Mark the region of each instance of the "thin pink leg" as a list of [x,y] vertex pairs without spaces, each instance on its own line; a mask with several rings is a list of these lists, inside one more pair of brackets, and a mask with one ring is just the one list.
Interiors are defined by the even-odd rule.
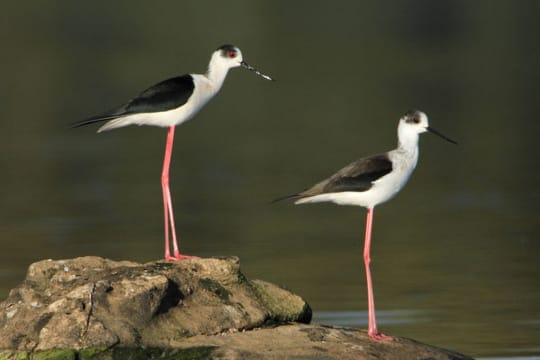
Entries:
[[169,235],[168,212],[168,202],[166,194],[163,179],[162,177],[163,205],[164,203],[164,214],[165,236],[165,254],[164,256],[167,261],[174,259],[175,258],[171,258],[170,253]]
[[[168,261],[179,261],[188,258],[197,258],[194,256],[182,255],[179,251],[176,234],[172,202],[169,185],[169,173],[174,137],[175,126],[170,126],[168,132],[165,153],[162,174],[161,178],[163,195],[164,209],[165,237],[165,259]],[[170,222],[172,235],[174,256],[170,256],[169,231],[169,223]]]
[[376,341],[391,341],[394,339],[381,333],[377,330],[376,320],[374,299],[372,281],[370,269],[370,252],[372,228],[373,216],[373,208],[368,208],[367,214],[366,225],[364,252],[364,259],[367,283],[368,299],[368,336]]

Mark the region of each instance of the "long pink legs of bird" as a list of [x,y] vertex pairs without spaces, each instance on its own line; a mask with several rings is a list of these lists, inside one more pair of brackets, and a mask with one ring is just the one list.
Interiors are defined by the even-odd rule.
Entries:
[[[169,171],[172,154],[173,141],[174,139],[175,126],[170,126],[168,132],[166,144],[164,160],[161,181],[162,185],[164,209],[165,237],[165,260],[170,261],[178,261],[189,258],[197,258],[194,256],[184,255],[180,253],[177,241],[176,234],[172,202],[169,185]],[[170,222],[173,244],[173,257],[170,253],[169,232],[169,224]]]
[[381,333],[377,330],[374,299],[372,281],[370,269],[370,252],[371,240],[373,217],[373,208],[367,208],[366,230],[365,234],[364,255],[363,253],[366,274],[368,295],[368,336],[376,341],[391,341],[394,339]]

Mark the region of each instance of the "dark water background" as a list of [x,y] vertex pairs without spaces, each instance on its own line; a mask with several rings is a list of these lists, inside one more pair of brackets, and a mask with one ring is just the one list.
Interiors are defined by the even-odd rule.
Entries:
[[171,185],[181,243],[185,252],[202,256],[237,255],[247,276],[279,283],[302,295],[312,305],[318,322],[365,326],[366,304],[362,253],[365,210],[324,204],[296,207],[287,203],[268,205],[272,198],[304,189],[358,157],[395,147],[397,119],[409,108],[418,108],[429,114],[432,126],[461,143],[457,147],[428,134],[422,136],[419,165],[406,188],[392,202],[376,207],[372,256],[376,302],[382,331],[461,351],[476,357],[532,357],[540,355],[539,164],[540,3],[535,1],[335,1],[331,2],[245,1],[2,2],[1,22],[0,111],[0,296],[23,279],[28,264],[44,258],[65,258],[87,255],[142,261],[160,259],[163,251],[160,175],[166,130],[158,128],[132,127],[97,135],[94,128],[69,129],[67,124],[114,107],[159,80],[186,72],[204,72],[212,50],[224,43],[234,43],[242,49],[246,60],[277,79],[273,84],[240,69],[232,70],[220,94],[193,120],[178,128],[171,172]]

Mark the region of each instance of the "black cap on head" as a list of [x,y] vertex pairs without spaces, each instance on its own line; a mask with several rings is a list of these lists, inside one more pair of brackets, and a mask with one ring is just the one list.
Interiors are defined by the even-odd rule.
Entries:
[[414,123],[418,124],[421,120],[422,112],[417,110],[410,110],[406,112],[404,116],[406,119],[404,120],[408,123]]
[[233,54],[237,52],[238,50],[239,49],[235,46],[230,44],[225,44],[227,45],[223,45],[217,48],[216,51],[219,50],[221,51],[221,55],[223,56],[227,56],[229,54]]
[[229,44],[224,44],[226,45],[223,45],[217,48],[216,50],[226,50],[224,51],[236,50],[237,47],[233,45]]

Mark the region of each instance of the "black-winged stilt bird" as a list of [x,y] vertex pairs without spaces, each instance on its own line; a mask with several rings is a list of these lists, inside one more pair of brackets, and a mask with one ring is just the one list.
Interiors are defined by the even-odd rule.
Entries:
[[[101,132],[129,125],[149,125],[163,127],[168,127],[168,131],[161,179],[163,195],[165,226],[165,260],[180,260],[194,257],[181,254],[178,246],[175,228],[173,208],[169,185],[169,171],[171,159],[175,127],[180,124],[192,118],[221,88],[229,69],[241,66],[268,80],[274,80],[245,62],[239,48],[232,45],[222,45],[212,54],[206,74],[187,74],[162,81],[150,87],[123,105],[109,112],[89,118],[73,125],[76,127],[99,122],[108,121],[97,130]],[[169,241],[169,222],[170,222],[173,246],[173,254],[171,257]]]
[[398,147],[388,152],[360,159],[346,166],[330,177],[316,184],[303,192],[277,199],[276,201],[291,198],[297,198],[294,204],[299,204],[319,202],[331,202],[341,205],[353,205],[367,208],[367,213],[364,250],[364,259],[367,282],[368,302],[368,335],[373,339],[379,341],[388,341],[393,339],[381,333],[377,330],[372,282],[370,267],[370,250],[374,207],[389,200],[397,194],[406,183],[416,166],[419,152],[418,147],[419,135],[427,131],[431,132],[456,145],[457,143],[438,132],[429,126],[426,114],[420,111],[409,111],[400,119],[398,127]]

